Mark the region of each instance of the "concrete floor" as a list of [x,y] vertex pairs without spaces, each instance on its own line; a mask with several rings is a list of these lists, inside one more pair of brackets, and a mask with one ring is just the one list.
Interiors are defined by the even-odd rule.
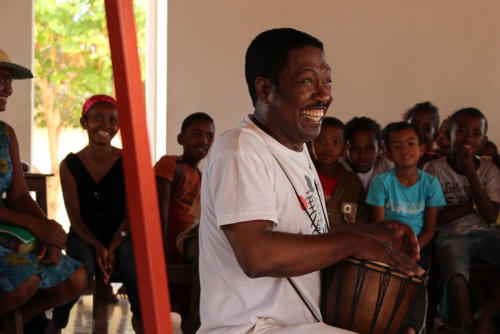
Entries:
[[[67,328],[63,329],[62,334],[85,334],[92,333],[92,295],[84,295],[81,298],[73,308],[71,312],[69,322]],[[130,306],[127,298],[119,298],[118,303],[108,305],[108,333],[113,334],[134,334],[131,323],[131,317]],[[174,329],[174,334],[182,334],[180,327],[181,320],[180,315],[176,313],[172,313],[171,316]]]

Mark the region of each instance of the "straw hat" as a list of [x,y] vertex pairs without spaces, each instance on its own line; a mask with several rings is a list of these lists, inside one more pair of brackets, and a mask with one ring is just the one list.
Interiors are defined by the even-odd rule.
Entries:
[[20,65],[11,62],[10,58],[4,50],[0,49],[0,69],[1,67],[6,68],[8,68],[12,70],[12,75],[13,79],[28,79],[33,78],[33,74],[32,74],[31,70],[28,69]]

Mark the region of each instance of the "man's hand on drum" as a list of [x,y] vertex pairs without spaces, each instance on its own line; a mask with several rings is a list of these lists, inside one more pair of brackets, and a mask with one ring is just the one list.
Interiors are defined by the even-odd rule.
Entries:
[[410,227],[397,221],[387,221],[389,220],[370,224],[334,224],[332,227],[332,232],[341,231],[354,231],[364,233],[381,239],[391,244],[393,248],[404,253],[413,260],[418,261],[420,257],[420,251],[417,237],[415,235]]
[[403,273],[409,276],[421,276],[424,272],[424,270],[418,266],[415,262],[404,253],[397,249],[387,241],[381,236],[376,236],[365,233],[359,233],[359,249],[354,256],[363,259],[373,261],[382,262]]
[[418,261],[420,258],[420,250],[418,240],[413,231],[408,225],[395,221],[384,221],[372,225],[374,228],[373,235],[390,243],[394,249],[398,250],[404,253],[413,260]]

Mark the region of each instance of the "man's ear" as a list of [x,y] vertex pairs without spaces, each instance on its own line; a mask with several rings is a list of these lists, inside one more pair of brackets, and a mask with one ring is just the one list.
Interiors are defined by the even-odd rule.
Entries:
[[272,93],[274,92],[274,85],[266,78],[259,76],[255,81],[255,85],[257,97],[258,101],[260,101],[265,104],[270,104],[270,101],[272,97]]
[[182,147],[184,144],[184,138],[182,133],[179,133],[177,137],[177,141],[179,145],[180,144]]

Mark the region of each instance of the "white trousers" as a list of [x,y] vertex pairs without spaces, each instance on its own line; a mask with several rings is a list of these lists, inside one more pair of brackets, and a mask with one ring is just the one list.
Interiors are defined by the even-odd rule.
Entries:
[[321,323],[316,322],[316,323],[303,324],[291,326],[287,326],[279,322],[272,318],[260,318],[256,323],[254,327],[247,332],[247,334],[303,334],[307,333],[322,334],[342,334],[355,333],[350,331],[339,328],[333,327],[321,322]]

